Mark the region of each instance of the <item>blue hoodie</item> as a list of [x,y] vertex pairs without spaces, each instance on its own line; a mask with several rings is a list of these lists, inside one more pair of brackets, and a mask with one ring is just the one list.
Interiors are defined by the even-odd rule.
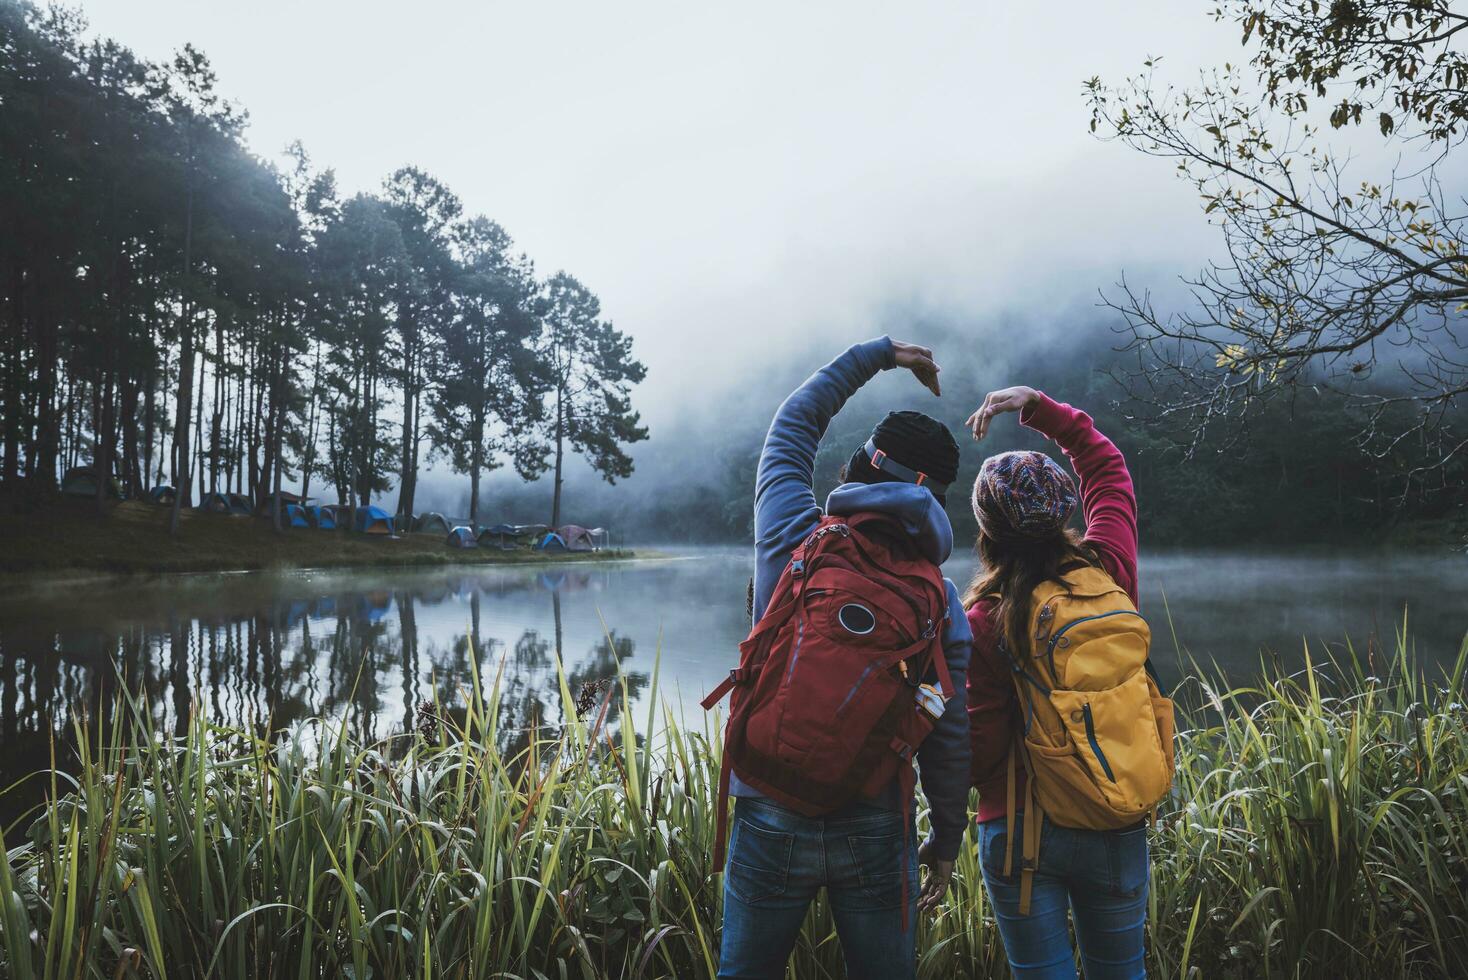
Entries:
[[[816,373],[784,401],[771,424],[758,467],[754,523],[757,557],[754,581],[754,620],[761,618],[793,551],[815,527],[823,513],[813,490],[814,465],[819,443],[830,421],[852,395],[881,370],[897,367],[890,339],[885,337],[852,347]],[[949,613],[942,640],[955,691],[942,717],[917,754],[921,782],[931,808],[932,846],[936,858],[950,860],[957,857],[966,828],[970,780],[968,724],[965,691],[972,636],[954,584],[946,579]],[[874,484],[847,483],[835,489],[826,500],[827,513],[885,512],[899,519],[928,559],[939,565],[950,556],[953,532],[945,511],[929,490],[911,484],[886,482]],[[874,802],[896,808],[901,799],[895,781],[890,791]],[[733,777],[730,793],[747,797],[760,795]]]

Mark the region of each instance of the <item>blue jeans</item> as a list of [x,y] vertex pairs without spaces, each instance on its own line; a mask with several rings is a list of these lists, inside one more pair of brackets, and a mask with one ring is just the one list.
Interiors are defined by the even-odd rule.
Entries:
[[[915,975],[915,935],[918,886],[916,847],[910,822],[906,850],[900,813],[861,802],[822,818],[806,817],[763,798],[741,798],[736,801],[724,885],[724,915],[719,980],[780,980],[809,907],[821,888],[825,886],[850,980],[911,980]],[[908,882],[908,930],[902,924],[903,876]]]
[[1145,977],[1144,941],[1149,875],[1148,847],[1145,824],[1121,831],[1093,831],[1064,828],[1043,820],[1038,865],[1033,881],[1030,915],[1019,916],[1019,872],[1023,830],[1022,819],[1016,819],[1012,876],[1003,877],[1007,833],[1004,818],[980,825],[980,865],[1015,980],[1075,980],[1077,974],[1067,921],[1067,909],[1072,913],[1085,980],[1130,980]]

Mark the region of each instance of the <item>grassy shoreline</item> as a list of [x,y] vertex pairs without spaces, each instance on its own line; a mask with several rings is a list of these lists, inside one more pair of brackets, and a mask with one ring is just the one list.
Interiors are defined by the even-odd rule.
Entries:
[[168,508],[132,501],[112,505],[104,517],[90,501],[63,500],[25,513],[0,513],[0,586],[45,580],[49,583],[110,577],[246,571],[383,567],[444,567],[456,565],[503,565],[623,560],[636,556],[630,550],[555,554],[529,550],[449,549],[439,534],[404,534],[391,539],[340,531],[293,529],[277,534],[268,520],[184,511],[177,538],[167,535]]
[[[709,977],[717,959],[721,880],[709,863],[719,751],[713,720],[704,730],[683,729],[658,698],[656,673],[644,708],[628,703],[625,686],[602,697],[559,685],[560,724],[532,732],[502,728],[498,674],[434,708],[413,733],[363,744],[343,725],[323,721],[270,737],[212,725],[201,710],[180,734],[159,734],[140,700],[114,713],[106,731],[75,729],[81,765],[75,785],[52,776],[51,801],[34,820],[6,828],[0,879],[0,963],[5,976],[151,977]],[[1466,650],[1448,674],[1425,678],[1411,669],[1403,638],[1394,661],[1377,667],[1325,663],[1288,677],[1269,670],[1253,685],[1232,690],[1199,678],[1200,707],[1183,719],[1175,792],[1151,834],[1153,873],[1148,922],[1149,974],[1156,977],[1437,978],[1468,971],[1468,711],[1464,708]],[[948,903],[920,934],[920,977],[1002,977],[1007,973],[971,843],[962,852]],[[818,902],[801,935],[792,965],[800,980],[835,980],[843,974],[828,909]]]

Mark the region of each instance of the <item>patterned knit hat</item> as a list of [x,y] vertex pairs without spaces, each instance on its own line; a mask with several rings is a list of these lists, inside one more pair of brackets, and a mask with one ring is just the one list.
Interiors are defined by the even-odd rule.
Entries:
[[1033,451],[1014,451],[991,456],[982,465],[973,489],[972,506],[980,527],[989,537],[999,539],[1042,539],[1055,534],[1063,528],[1077,505],[1078,497],[1073,478],[1047,454]]

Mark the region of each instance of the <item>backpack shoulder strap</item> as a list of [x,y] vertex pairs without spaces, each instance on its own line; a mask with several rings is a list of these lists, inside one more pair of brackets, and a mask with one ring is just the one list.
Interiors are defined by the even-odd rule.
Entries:
[[[745,643],[758,640],[784,623],[802,596],[809,578],[804,575],[803,557],[810,538],[798,548],[777,583],[764,614],[754,626]],[[700,703],[704,710],[710,710],[727,696],[736,685],[753,679],[763,661],[753,663],[742,663],[733,669]],[[749,604],[753,604],[753,582],[751,578]]]
[[728,807],[731,776],[731,761],[727,748],[722,753],[719,786],[716,808],[715,837],[713,852],[713,872],[717,873],[724,870],[727,839]]
[[1018,818],[1016,812],[1017,759],[1023,760],[1026,776],[1025,801],[1023,816],[1023,838],[1021,851],[1020,889],[1018,914],[1026,917],[1030,911],[1034,875],[1038,866],[1038,855],[1043,815],[1035,791],[1035,776],[1026,751],[1021,744],[1022,736],[1017,736],[1010,749],[1007,765],[1006,790],[1006,848],[1003,875],[1008,878],[1013,873],[1014,833]]

